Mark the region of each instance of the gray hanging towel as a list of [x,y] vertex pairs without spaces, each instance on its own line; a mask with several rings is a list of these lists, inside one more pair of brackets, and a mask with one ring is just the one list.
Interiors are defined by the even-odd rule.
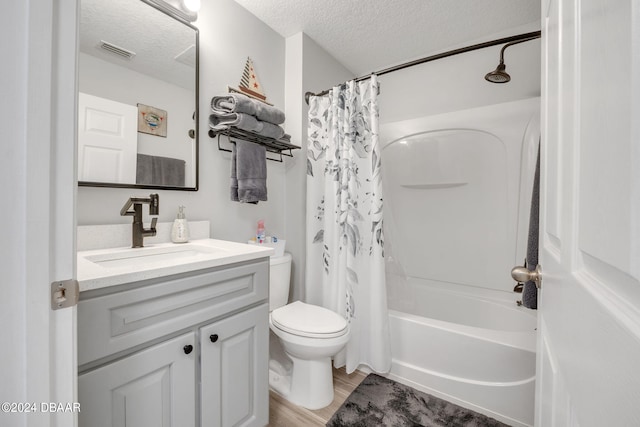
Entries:
[[158,156],[154,156],[142,154],[137,154],[136,184],[147,185],[155,185],[185,187],[185,176],[186,162],[181,159],[170,158]]
[[250,203],[255,204],[261,201],[267,201],[267,186],[266,181],[267,177],[266,156],[266,151],[265,147],[251,142],[236,140],[232,149],[231,178],[230,192],[231,200],[243,203]]
[[[539,237],[539,205],[540,165],[540,147],[539,145],[534,178],[531,202],[526,261],[526,266],[531,271],[535,270],[538,263]],[[531,309],[537,309],[537,289],[534,281],[529,281],[524,284],[522,300],[524,306]]]

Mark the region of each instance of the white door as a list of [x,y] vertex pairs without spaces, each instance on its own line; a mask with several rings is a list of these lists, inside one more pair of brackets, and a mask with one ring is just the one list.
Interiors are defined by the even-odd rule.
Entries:
[[538,306],[539,312],[536,407],[536,427],[562,426],[631,427],[640,425],[640,45],[640,9],[636,0],[542,0],[543,51],[542,118],[543,133],[541,183],[540,264],[542,268],[542,287]]
[[[0,241],[0,269],[2,276],[0,311],[2,323],[0,354],[0,402],[16,403],[16,413],[0,411],[0,426],[69,427],[76,425],[77,411],[73,411],[73,404],[76,400],[75,308],[51,310],[50,283],[75,277],[75,221],[76,167],[75,148],[76,126],[76,66],[77,1],[31,0],[27,2],[4,2],[0,20],[0,35],[3,41],[3,57],[10,58],[2,69],[0,112],[3,122],[0,132],[0,177],[3,206],[0,222],[5,226]],[[26,402],[32,403],[33,412],[26,412]],[[58,405],[50,407],[47,403],[62,404],[63,412]],[[68,403],[73,412],[66,412]]]
[[78,99],[79,116],[78,121],[78,181],[85,181],[111,183],[125,183],[132,184],[136,183],[137,145],[137,107],[80,92]]

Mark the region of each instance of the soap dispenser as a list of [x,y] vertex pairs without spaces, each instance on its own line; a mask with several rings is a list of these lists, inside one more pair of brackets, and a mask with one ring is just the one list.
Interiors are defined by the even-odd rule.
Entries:
[[187,221],[185,217],[184,210],[185,206],[179,206],[179,208],[176,219],[174,221],[172,228],[171,234],[171,238],[172,242],[177,243],[185,243],[189,241],[189,231]]

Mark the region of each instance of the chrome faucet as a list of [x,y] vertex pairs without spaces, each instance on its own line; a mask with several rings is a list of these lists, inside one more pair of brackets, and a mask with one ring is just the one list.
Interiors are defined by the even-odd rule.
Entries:
[[[152,218],[151,227],[145,230],[142,217],[142,204],[149,204],[149,215],[159,215],[159,194],[150,194],[149,198],[129,198],[120,211],[120,216],[133,216],[132,233],[132,247],[135,248],[143,247],[143,239],[147,236],[156,236],[156,229],[157,217]],[[133,205],[133,210],[128,209]]]

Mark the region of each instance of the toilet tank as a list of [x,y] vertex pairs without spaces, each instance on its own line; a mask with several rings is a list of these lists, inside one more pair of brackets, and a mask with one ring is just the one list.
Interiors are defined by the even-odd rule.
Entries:
[[290,284],[291,268],[291,254],[286,253],[282,256],[271,256],[270,259],[269,292],[269,299],[270,311],[286,305],[288,301]]

